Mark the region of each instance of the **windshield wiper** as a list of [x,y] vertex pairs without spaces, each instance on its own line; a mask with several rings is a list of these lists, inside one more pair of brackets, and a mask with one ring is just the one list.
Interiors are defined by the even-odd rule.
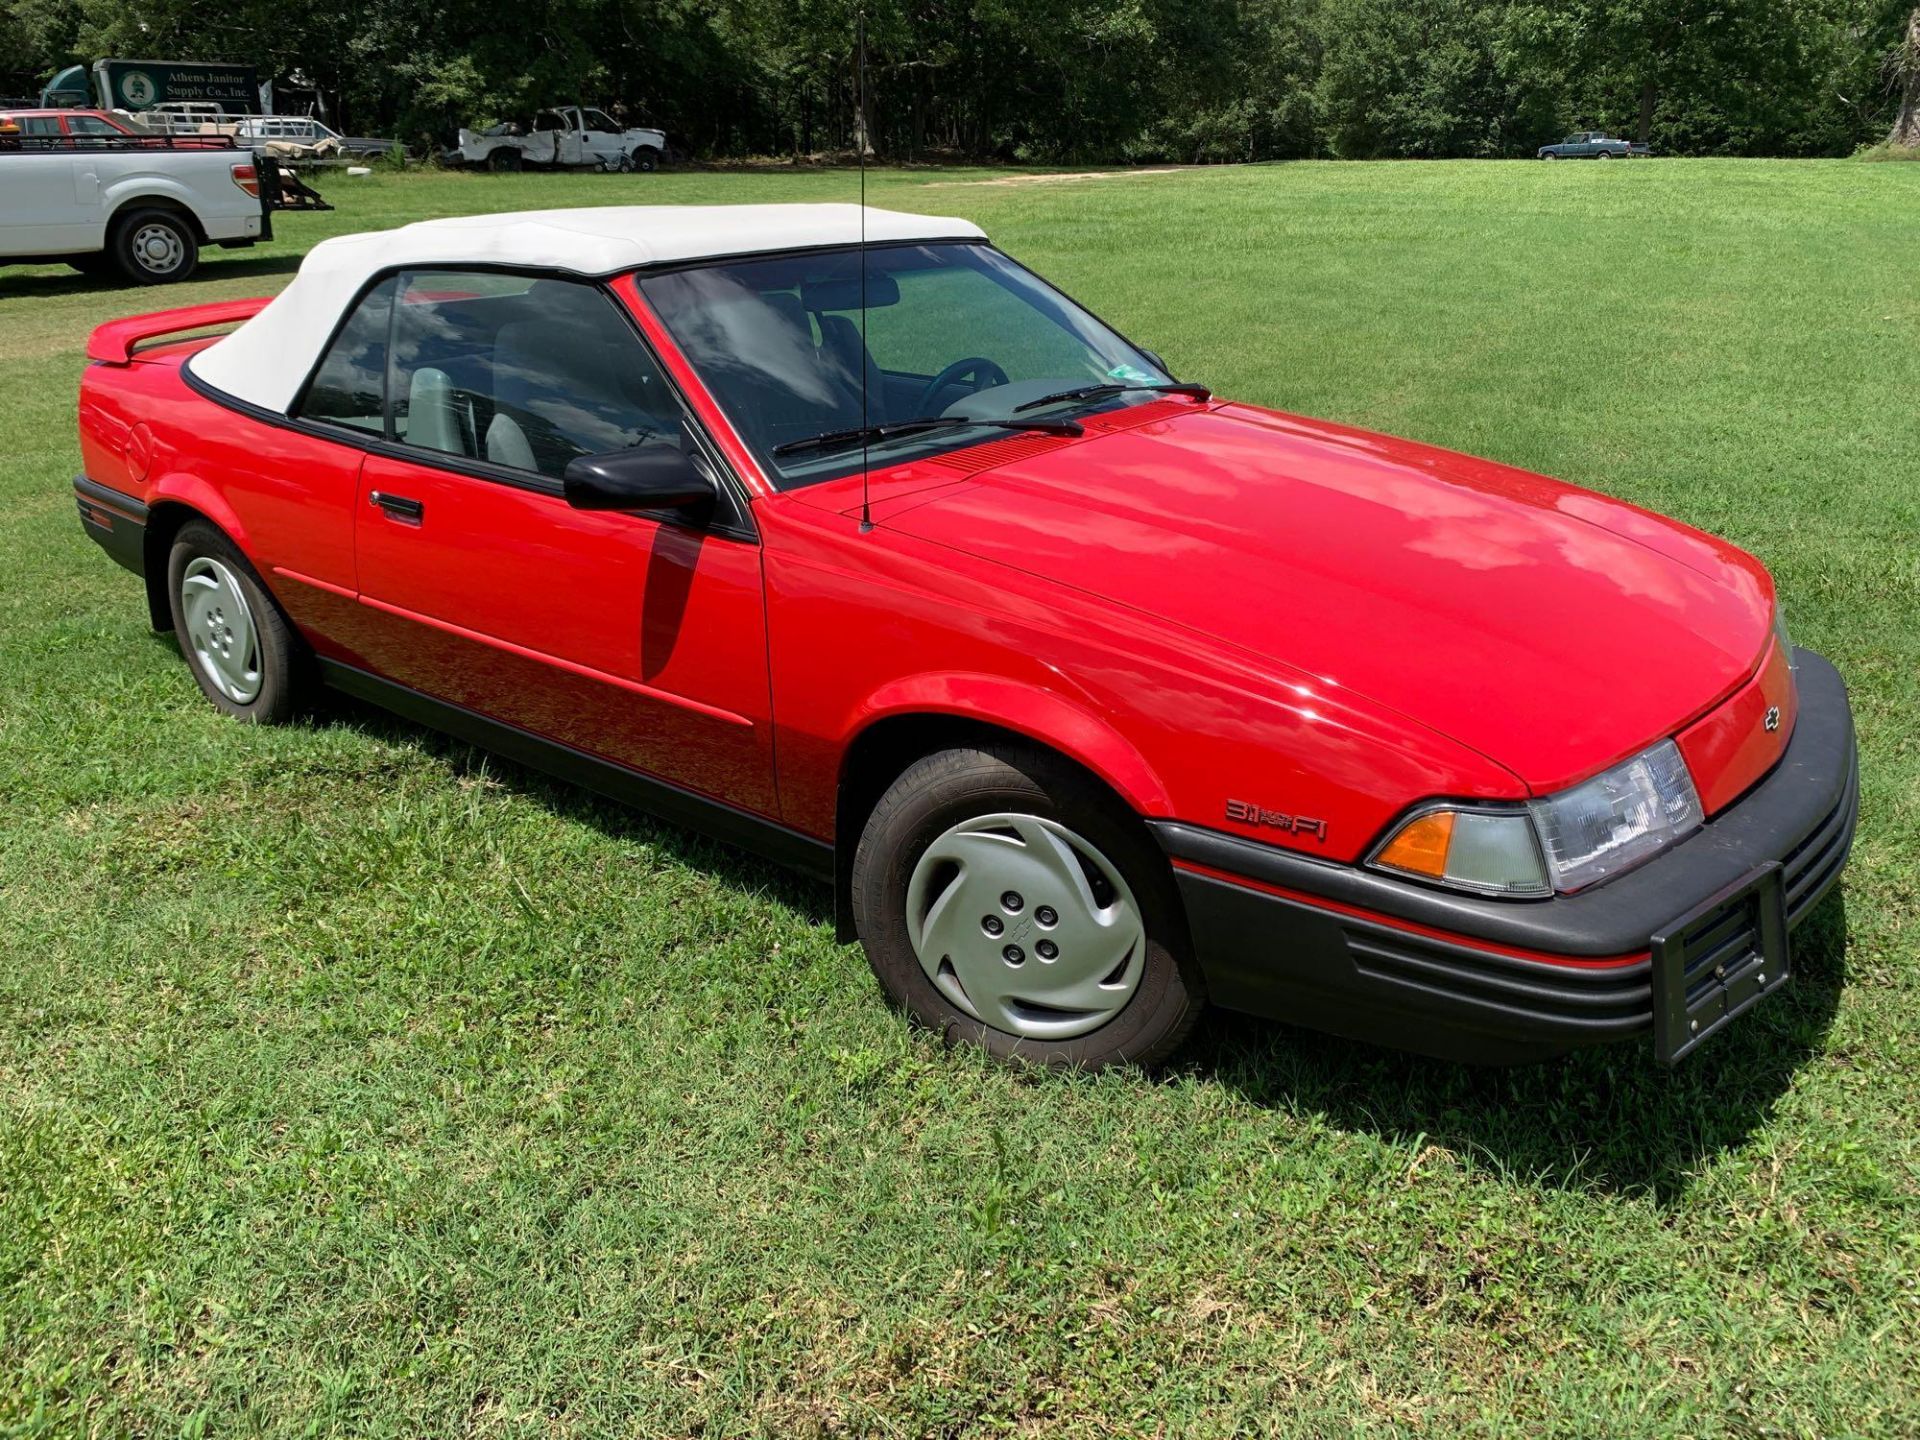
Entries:
[[827,432],[782,443],[774,447],[771,454],[780,456],[861,443],[873,443],[934,430],[967,426],[1023,430],[1077,437],[1084,433],[1083,427],[1071,420],[1028,420],[976,418],[961,416],[928,416],[904,421],[884,423]]
[[1130,391],[1152,391],[1161,393],[1186,395],[1201,401],[1209,400],[1213,394],[1207,386],[1195,383],[1146,383],[1102,382],[1056,392],[1013,407],[1015,414],[1058,403],[1099,398]]

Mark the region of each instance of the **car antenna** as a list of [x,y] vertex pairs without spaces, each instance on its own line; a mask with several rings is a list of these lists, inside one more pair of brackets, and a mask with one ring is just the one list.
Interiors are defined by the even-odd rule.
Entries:
[[869,498],[868,437],[865,433],[869,425],[868,366],[864,358],[867,353],[866,155],[869,123],[867,110],[865,13],[863,8],[856,13],[857,124],[855,135],[859,170],[859,262],[860,338],[863,354],[860,366],[862,439],[861,446],[861,534],[873,529]]

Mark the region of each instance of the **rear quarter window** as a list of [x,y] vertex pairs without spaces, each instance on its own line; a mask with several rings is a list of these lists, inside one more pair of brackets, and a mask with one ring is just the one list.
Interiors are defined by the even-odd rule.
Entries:
[[377,435],[385,435],[384,401],[390,319],[396,282],[390,278],[366,294],[330,346],[298,408],[298,416]]

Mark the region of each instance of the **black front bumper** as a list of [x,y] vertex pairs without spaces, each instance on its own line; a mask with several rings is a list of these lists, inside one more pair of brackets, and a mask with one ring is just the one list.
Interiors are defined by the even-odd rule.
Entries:
[[1156,836],[1173,861],[1193,940],[1212,997],[1223,1006],[1452,1059],[1508,1063],[1650,1032],[1661,1060],[1673,1062],[1783,981],[1789,962],[1787,934],[1837,881],[1849,851],[1858,813],[1857,754],[1844,682],[1826,659],[1802,649],[1796,653],[1800,707],[1794,734],[1780,763],[1748,794],[1665,855],[1591,891],[1542,901],[1506,902],[1453,894],[1175,822],[1156,823]]

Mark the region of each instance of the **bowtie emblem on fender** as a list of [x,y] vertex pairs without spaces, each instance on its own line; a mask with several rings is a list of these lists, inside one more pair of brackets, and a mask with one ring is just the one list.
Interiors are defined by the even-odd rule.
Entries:
[[1780,709],[1777,705],[1768,707],[1763,718],[1763,729],[1769,733],[1778,731],[1781,721]]
[[1226,803],[1225,811],[1227,818],[1244,824],[1271,827],[1293,834],[1310,834],[1324,843],[1327,838],[1327,824],[1324,820],[1294,815],[1265,808],[1250,802],[1229,799]]

